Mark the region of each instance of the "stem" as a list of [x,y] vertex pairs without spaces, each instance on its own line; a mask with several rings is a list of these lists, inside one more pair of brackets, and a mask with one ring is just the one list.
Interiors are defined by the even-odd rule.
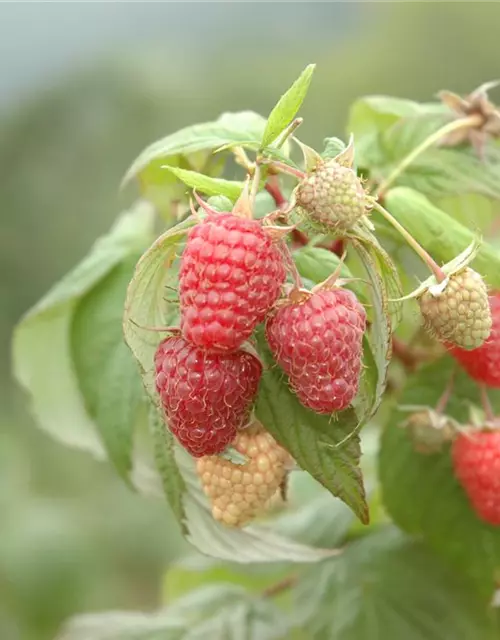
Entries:
[[401,234],[412,248],[423,260],[435,276],[438,283],[442,282],[446,279],[446,275],[429,254],[397,220],[383,207],[378,203],[374,201],[373,205],[376,210]]
[[495,422],[495,415],[491,404],[488,395],[486,387],[483,383],[479,386],[480,390],[481,402],[488,422]]
[[254,169],[252,185],[250,195],[250,205],[253,212],[254,211],[257,194],[259,190],[260,182],[260,177],[261,173],[260,166],[257,162]]
[[270,194],[274,201],[277,208],[280,209],[286,209],[288,205],[288,202],[281,192],[281,190],[278,177],[275,175],[271,175],[265,185],[266,191]]
[[271,585],[262,591],[262,597],[267,598],[271,598],[282,593],[282,592],[294,587],[298,580],[298,578],[295,574],[291,576],[288,576],[274,584]]
[[449,380],[443,393],[439,399],[436,405],[435,409],[436,413],[441,414],[444,412],[447,406],[453,390],[455,378],[456,370],[453,370]]
[[280,161],[273,160],[270,164],[270,167],[278,171],[295,177],[300,180],[302,180],[306,177],[306,173],[298,169],[296,169]]
[[484,117],[478,114],[474,114],[448,123],[432,134],[428,137],[419,145],[405,157],[386,179],[380,184],[377,194],[378,197],[382,197],[386,193],[388,189],[394,182],[415,160],[419,156],[442,138],[451,133],[463,128],[472,128],[480,126],[484,121]]
[[275,142],[275,146],[280,149],[286,141],[296,130],[303,122],[303,118],[299,117],[299,118],[294,119],[280,135]]
[[287,264],[288,269],[292,277],[294,284],[297,289],[302,289],[304,286],[299,272],[297,268],[290,250],[286,242],[282,241],[281,243],[281,249],[284,257]]

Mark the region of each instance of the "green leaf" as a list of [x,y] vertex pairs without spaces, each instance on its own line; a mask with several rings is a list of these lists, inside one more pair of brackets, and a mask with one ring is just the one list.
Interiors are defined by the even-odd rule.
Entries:
[[[301,276],[309,280],[314,283],[320,283],[327,279],[336,269],[340,263],[340,258],[328,249],[307,245],[293,252],[294,260]],[[346,278],[352,278],[352,274],[347,266],[343,263],[339,277]]]
[[244,186],[244,182],[231,181],[219,178],[215,178],[193,171],[186,170],[171,166],[163,165],[162,168],[176,176],[180,180],[189,187],[211,196],[224,196],[234,202],[239,196]]
[[266,589],[286,578],[290,573],[290,567],[279,564],[262,564],[244,565],[219,561],[199,554],[195,554],[184,558],[169,567],[163,583],[163,601],[168,604],[203,586],[216,583],[236,585],[245,588],[248,593],[260,594]]
[[346,146],[343,141],[336,137],[329,137],[324,139],[324,149],[321,155],[325,159],[337,157],[341,152],[345,150]]
[[333,421],[330,416],[316,414],[302,406],[296,397],[289,389],[282,375],[276,367],[268,348],[262,331],[257,331],[257,337],[259,354],[265,366],[255,410],[257,416],[266,428],[291,454],[301,468],[307,471],[333,494],[343,500],[355,513],[362,522],[367,523],[369,518],[359,463],[360,455],[359,437],[352,434],[359,424],[355,412],[351,408],[339,413]]
[[56,640],[201,640],[205,638],[224,639],[273,640],[286,639],[289,629],[285,618],[273,603],[268,600],[253,597],[237,586],[225,585],[213,585],[201,588],[176,601],[166,609],[153,613],[141,613],[122,611],[82,615],[69,621],[58,636]]
[[123,180],[124,184],[140,174],[153,162],[158,166],[164,164],[172,164],[169,159],[173,156],[179,155],[186,156],[202,151],[211,151],[229,143],[251,141],[259,142],[265,127],[266,119],[250,110],[237,113],[224,113],[215,121],[189,126],[154,143],[145,149],[134,162],[127,172]]
[[[404,101],[390,101],[394,109],[375,109],[364,100],[354,110],[351,119],[360,137],[356,146],[358,163],[369,169],[371,178],[380,182],[389,175],[407,155],[450,120],[450,111],[441,104],[418,105]],[[396,179],[395,184],[411,187],[431,198],[438,200],[447,195],[477,193],[498,199],[500,195],[500,150],[496,144],[489,144],[486,152],[487,162],[481,161],[471,146],[449,147],[432,146],[420,154]]]
[[187,530],[184,524],[185,518],[185,514],[182,502],[182,497],[186,489],[184,481],[175,461],[174,438],[165,423],[165,421],[159,409],[155,406],[151,405],[149,413],[149,425],[153,443],[153,448],[156,467],[161,479],[164,493],[175,516],[182,528],[185,535]]
[[281,98],[271,112],[268,119],[262,138],[262,147],[266,147],[276,140],[280,134],[284,131],[296,115],[307,93],[314,69],[316,65],[312,64],[307,66],[299,77]]
[[121,263],[144,248],[151,241],[154,223],[154,211],[148,204],[139,203],[135,208],[121,216],[108,235],[97,242],[87,257],[46,295],[21,321],[15,330],[13,342],[13,357],[14,375],[30,396],[33,412],[40,426],[52,436],[68,445],[81,448],[103,457],[104,451],[96,424],[89,416],[72,360],[71,341],[72,324],[76,306],[81,298],[87,294]]
[[94,420],[109,457],[122,477],[127,477],[132,465],[133,432],[140,416],[138,415],[144,393],[136,365],[123,340],[122,320],[126,289],[139,254],[129,257],[116,267],[90,291],[77,302],[73,315],[71,330],[71,354],[76,374],[89,416]]
[[351,108],[348,120],[347,133],[354,135],[356,146],[356,156],[358,165],[376,172],[386,161],[386,151],[384,145],[384,137],[391,128],[405,123],[409,120],[413,119],[420,124],[419,137],[421,142],[424,129],[428,133],[438,129],[449,117],[449,110],[440,103],[418,103],[410,100],[386,96],[366,96],[356,101]]
[[[491,596],[500,567],[500,528],[487,525],[478,519],[471,508],[464,492],[454,477],[449,450],[434,455],[426,455],[415,452],[407,432],[398,425],[409,415],[395,409],[383,434],[380,453],[379,470],[385,504],[396,523],[410,533],[424,538],[434,550],[453,563],[473,580],[480,591],[486,598]],[[436,406],[454,367],[451,358],[445,358],[423,368],[411,378],[400,400],[401,405],[413,405]],[[471,403],[480,406],[478,389],[463,372],[458,370],[452,395],[446,412],[461,423],[468,422]],[[489,395],[495,409],[500,411],[500,391],[491,391]]]
[[[432,256],[437,261],[444,263],[448,262],[473,242],[477,234],[435,206],[424,196],[409,188],[399,187],[388,192],[385,202],[386,206],[391,213]],[[500,253],[484,241],[474,262],[474,267],[484,276],[489,284],[494,287],[500,287]]]
[[[363,265],[367,276],[371,285],[370,289],[371,297],[371,327],[368,338],[371,351],[364,358],[372,357],[375,368],[368,368],[368,372],[373,376],[376,372],[376,381],[372,400],[364,408],[363,419],[367,420],[373,416],[380,404],[386,386],[387,374],[390,358],[392,342],[392,325],[389,310],[387,283],[383,276],[390,272],[392,279],[394,275],[388,265],[392,264],[385,255],[376,241],[370,241],[352,238],[351,242]],[[392,282],[398,287],[395,278]],[[364,362],[366,366],[370,362]]]
[[[290,561],[303,562],[315,562],[329,555],[327,551],[306,546],[279,535],[267,528],[255,526],[242,529],[233,529],[226,527],[213,519],[208,501],[202,490],[200,481],[196,473],[193,459],[175,444],[175,462],[184,482],[184,486],[178,485],[175,473],[172,479],[181,495],[183,513],[178,509],[173,509],[177,516],[181,518],[187,529],[187,539],[198,549],[207,555],[241,563]],[[162,337],[161,332],[151,331],[150,327],[166,327],[178,322],[178,306],[166,298],[166,286],[175,285],[177,276],[176,269],[176,257],[180,251],[187,231],[196,221],[192,219],[187,219],[158,238],[139,261],[128,289],[124,315],[124,333],[126,342],[137,360],[144,384],[154,405],[157,401],[152,364],[157,346]],[[163,474],[163,483],[169,483],[169,474]]]
[[478,640],[494,640],[495,631],[487,616],[486,608],[460,579],[420,544],[406,538],[394,528],[387,527],[351,544],[343,554],[309,569],[302,577],[296,590],[296,611],[305,613],[302,625],[307,631],[307,637],[319,640],[373,640],[378,637],[387,640]]

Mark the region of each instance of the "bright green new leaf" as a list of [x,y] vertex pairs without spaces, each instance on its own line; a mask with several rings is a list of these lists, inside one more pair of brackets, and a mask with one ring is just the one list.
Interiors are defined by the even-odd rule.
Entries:
[[[396,523],[411,534],[424,538],[433,549],[453,563],[471,579],[485,598],[491,597],[500,566],[500,529],[484,524],[474,513],[463,490],[454,476],[448,446],[440,453],[427,455],[415,452],[409,434],[399,425],[408,417],[408,413],[395,409],[382,437],[379,465],[379,473],[382,484],[384,503]],[[435,407],[455,366],[450,358],[443,358],[432,364],[424,367],[410,379],[399,404]],[[468,422],[471,404],[480,405],[479,390],[463,372],[457,372],[452,396],[445,412],[462,423]],[[489,391],[490,399],[495,409],[500,411],[500,391]]]
[[393,527],[385,527],[348,546],[343,554],[309,569],[301,578],[295,593],[297,618],[303,617],[301,624],[306,631],[306,637],[321,640],[372,640],[379,638],[390,640],[490,640],[497,637],[485,606],[468,587],[468,585],[422,545],[405,537]]
[[176,132],[152,144],[143,151],[130,167],[123,180],[124,184],[142,173],[153,161],[158,165],[165,164],[170,164],[169,157],[180,155],[188,157],[192,154],[200,152],[210,152],[226,144],[250,141],[260,142],[265,126],[265,118],[250,110],[237,113],[224,113],[215,121],[190,126]]
[[[473,242],[479,230],[468,228],[435,206],[424,196],[412,189],[400,187],[388,192],[385,201],[386,208],[431,255],[439,263],[445,263],[451,260]],[[473,264],[474,268],[484,276],[489,285],[500,288],[500,253],[486,242],[483,242]]]
[[215,178],[201,173],[165,165],[161,168],[173,174],[187,186],[207,195],[212,196],[225,196],[234,202],[239,196],[244,186],[244,182],[231,181],[219,178]]
[[312,64],[307,66],[299,77],[281,98],[271,112],[268,119],[262,138],[261,147],[267,147],[277,139],[280,134],[284,131],[296,115],[307,93],[314,69],[316,65]]

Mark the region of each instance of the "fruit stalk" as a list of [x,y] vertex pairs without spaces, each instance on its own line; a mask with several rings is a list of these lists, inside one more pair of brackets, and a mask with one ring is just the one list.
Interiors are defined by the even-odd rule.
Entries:
[[412,248],[421,258],[426,264],[435,276],[438,283],[442,282],[446,279],[446,275],[443,271],[429,254],[413,237],[384,207],[374,200],[373,206],[404,238]]

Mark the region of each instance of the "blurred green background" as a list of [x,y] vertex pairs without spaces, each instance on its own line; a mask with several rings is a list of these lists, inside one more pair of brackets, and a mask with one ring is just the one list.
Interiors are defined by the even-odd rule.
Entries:
[[223,110],[253,109],[266,115],[279,95],[309,61],[319,63],[302,115],[306,118],[300,137],[314,146],[327,135],[342,135],[349,104],[358,96],[374,93],[429,100],[443,87],[463,93],[499,75],[498,34],[500,6],[494,3],[199,3],[80,3],[0,4],[0,427],[0,639],[5,640],[42,640],[52,638],[62,619],[76,612],[115,608],[152,608],[159,603],[161,581],[168,564],[186,550],[165,504],[149,502],[132,494],[107,466],[49,440],[30,420],[28,403],[10,379],[10,336],[14,323],[44,292],[85,254],[96,237],[107,229],[120,208],[133,201],[134,193],[117,194],[117,185],[130,162],[150,142],[192,122],[214,119]]

